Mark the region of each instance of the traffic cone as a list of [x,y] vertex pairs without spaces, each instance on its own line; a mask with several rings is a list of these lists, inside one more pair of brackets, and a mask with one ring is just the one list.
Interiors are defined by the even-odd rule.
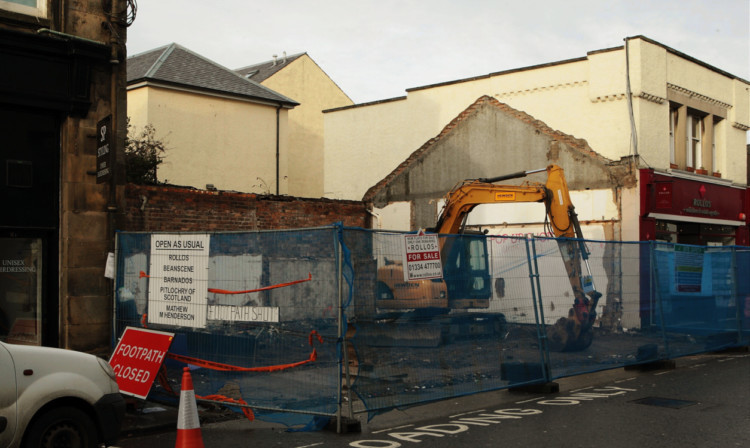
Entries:
[[176,448],[204,448],[200,427],[196,399],[191,376],[189,372],[189,368],[185,366],[182,379],[178,414],[177,431]]

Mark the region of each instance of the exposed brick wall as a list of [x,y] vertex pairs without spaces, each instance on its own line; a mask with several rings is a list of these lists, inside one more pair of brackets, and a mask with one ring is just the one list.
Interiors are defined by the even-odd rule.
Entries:
[[145,186],[129,184],[125,187],[125,214],[120,217],[118,231],[225,231],[286,229],[323,226],[342,221],[343,225],[370,228],[370,217],[364,202],[323,199],[317,199],[230,192],[197,190],[184,188],[159,186]]

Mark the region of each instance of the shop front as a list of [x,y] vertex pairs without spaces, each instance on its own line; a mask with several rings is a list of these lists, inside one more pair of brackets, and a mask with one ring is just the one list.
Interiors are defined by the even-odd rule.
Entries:
[[[48,32],[33,33],[0,28],[0,135],[0,203],[4,207],[0,217],[0,340],[20,344],[57,346],[63,344],[60,337],[62,310],[66,308],[60,284],[69,277],[59,268],[67,259],[63,235],[71,233],[62,223],[65,211],[83,215],[89,206],[78,191],[86,191],[78,179],[87,176],[88,167],[76,164],[78,159],[85,160],[83,140],[94,142],[94,138],[86,137],[87,117],[96,117],[91,111],[93,104],[98,104],[98,91],[93,88],[95,67],[109,67],[110,47],[89,40]],[[102,92],[109,99],[109,89]],[[77,188],[63,188],[66,183]]]
[[640,171],[641,185],[641,208],[640,241],[659,241],[682,244],[705,246],[750,245],[750,239],[748,232],[747,188],[736,186],[728,181],[706,177],[676,174],[658,173],[651,169],[644,169]]
[[748,231],[748,189],[724,180],[686,174],[658,173],[651,169],[645,169],[640,171],[641,181],[640,240],[678,244],[644,245],[641,252],[640,274],[641,284],[641,321],[644,328],[661,322],[660,310],[674,322],[663,322],[688,332],[725,325],[730,327],[736,323],[739,309],[743,306],[748,277],[742,273],[746,268],[747,250],[720,249],[713,246],[748,246],[750,242]]

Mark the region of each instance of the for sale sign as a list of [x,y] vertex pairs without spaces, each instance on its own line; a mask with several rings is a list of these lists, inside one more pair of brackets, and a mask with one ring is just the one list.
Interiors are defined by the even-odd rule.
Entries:
[[405,248],[404,261],[405,259],[404,281],[409,281],[429,279],[442,278],[442,265],[440,257],[440,251],[438,235],[434,234],[427,235],[421,230],[417,235],[404,235]]
[[175,334],[151,330],[127,327],[124,332],[109,362],[115,372],[121,393],[134,396],[142,399],[146,399],[152,384],[165,358]]

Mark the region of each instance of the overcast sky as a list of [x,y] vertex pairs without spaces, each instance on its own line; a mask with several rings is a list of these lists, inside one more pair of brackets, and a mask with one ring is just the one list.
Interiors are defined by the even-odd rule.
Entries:
[[361,103],[405,95],[405,89],[516,68],[585,56],[588,51],[622,46],[625,37],[643,35],[746,80],[750,80],[750,0],[383,0],[216,0],[212,1],[180,0],[139,0],[135,22],[128,30],[128,54],[133,55],[175,42],[232,70],[270,60],[273,55],[308,53],[354,102]]

